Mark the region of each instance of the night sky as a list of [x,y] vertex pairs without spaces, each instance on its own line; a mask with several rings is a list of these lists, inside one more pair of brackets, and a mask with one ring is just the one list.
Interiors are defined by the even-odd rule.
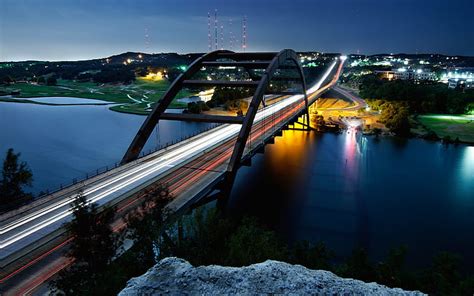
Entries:
[[[354,53],[439,53],[457,55],[474,55],[474,0],[306,0],[122,0],[0,0],[0,61],[35,59],[40,60],[73,60],[103,57],[128,51],[163,52],[207,52],[207,13],[217,8],[220,20],[227,29],[230,17],[234,20],[233,30],[240,39],[240,22],[243,15],[248,17],[248,51],[275,51],[284,48],[290,48],[301,51],[311,50],[327,52]],[[146,46],[145,35],[147,29],[149,33],[149,47]]]

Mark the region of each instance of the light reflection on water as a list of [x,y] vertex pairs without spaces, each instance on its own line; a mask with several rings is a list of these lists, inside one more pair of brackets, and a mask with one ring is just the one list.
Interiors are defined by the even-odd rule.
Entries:
[[463,155],[460,162],[460,169],[459,180],[457,183],[458,188],[457,192],[462,196],[464,192],[469,192],[473,193],[464,201],[474,208],[474,147],[472,146],[470,147],[465,147]]
[[344,133],[340,135],[307,133],[294,131],[285,131],[283,138],[277,138],[275,144],[266,146],[265,154],[253,158],[251,167],[241,167],[228,207],[230,215],[253,215],[277,230],[290,242],[300,240],[323,241],[340,256],[346,256],[356,247],[365,247],[373,258],[383,258],[390,248],[406,245],[409,251],[408,264],[426,266],[436,252],[444,250],[462,254],[465,263],[474,269],[474,237],[471,233],[474,226],[474,147],[447,145],[415,139],[411,140],[367,137],[355,132]]
[[474,184],[474,147],[470,146],[472,147],[465,147],[464,151],[464,155],[462,159],[462,165],[461,163],[462,171],[462,177],[467,183]]

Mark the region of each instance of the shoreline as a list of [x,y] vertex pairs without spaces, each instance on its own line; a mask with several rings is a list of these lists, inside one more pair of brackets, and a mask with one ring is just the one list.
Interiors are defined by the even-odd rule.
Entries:
[[[33,96],[26,98],[17,97],[13,97],[11,95],[7,96],[0,96],[0,102],[10,103],[27,104],[32,104],[48,106],[54,107],[57,106],[110,106],[108,110],[119,113],[136,115],[147,116],[151,111],[146,111],[124,110],[112,108],[119,106],[126,105],[126,103],[120,103],[102,100],[92,99],[93,98],[70,97],[64,96],[64,98],[88,99],[100,101],[103,101],[103,103],[68,103],[52,103],[35,101],[28,99],[39,98],[51,98],[44,96]],[[171,107],[167,109],[183,109],[176,107]]]

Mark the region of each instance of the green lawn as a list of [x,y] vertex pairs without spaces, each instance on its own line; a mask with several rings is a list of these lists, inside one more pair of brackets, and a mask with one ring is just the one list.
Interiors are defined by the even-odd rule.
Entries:
[[[7,88],[2,87],[0,90],[4,90],[8,92],[12,90],[18,90],[22,93],[18,97],[22,98],[45,97],[75,97],[82,98],[97,99],[115,103],[120,103],[121,105],[111,107],[111,110],[122,112],[144,114],[148,112],[145,110],[158,101],[171,84],[167,80],[157,81],[150,81],[138,78],[135,82],[129,85],[119,85],[106,84],[100,85],[90,82],[76,82],[68,80],[58,80],[58,85],[54,86],[37,85],[22,83],[18,83]],[[175,108],[187,107],[185,104],[179,103],[175,100],[170,107]],[[178,98],[193,95],[186,91],[182,91],[175,97]]]
[[418,116],[418,120],[425,126],[429,129],[435,132],[438,136],[442,138],[449,135],[452,139],[458,138],[462,141],[467,142],[474,143],[474,115],[438,115],[434,114],[432,115],[422,115]]

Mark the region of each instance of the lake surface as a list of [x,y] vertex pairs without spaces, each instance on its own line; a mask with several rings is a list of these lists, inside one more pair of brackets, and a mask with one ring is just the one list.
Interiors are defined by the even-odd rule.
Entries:
[[[315,242],[323,241],[341,257],[348,255],[354,247],[365,247],[375,259],[383,257],[390,248],[404,245],[408,246],[408,261],[410,265],[426,266],[436,252],[446,250],[462,254],[466,265],[472,269],[474,265],[474,147],[448,145],[415,139],[411,140],[365,137],[355,133],[333,134],[320,134],[286,130],[283,137],[276,138],[275,144],[266,146],[265,153],[256,155],[252,160],[252,166],[240,168],[228,208],[231,215],[252,214],[279,232],[287,241],[307,240]],[[119,161],[145,117],[112,112],[105,106],[49,106],[0,102],[0,153],[4,155],[9,146],[22,154],[21,159],[27,161],[34,174],[34,192],[53,188],[101,167]],[[146,150],[206,128],[206,124],[163,121],[147,143]]]
[[289,242],[304,240],[315,242],[322,241],[341,258],[349,255],[353,248],[362,247],[368,250],[371,257],[377,260],[384,258],[390,248],[406,245],[408,249],[407,264],[418,267],[428,265],[433,255],[442,250],[462,254],[464,267],[474,268],[474,146],[455,146],[415,139],[407,140],[366,137],[354,133],[334,134],[319,134],[285,130],[283,138],[276,138],[276,144],[266,146],[264,155],[259,154],[252,159],[252,166],[240,168],[228,207],[230,214],[237,215],[247,214],[257,216],[259,220],[279,232]]
[[[111,166],[120,161],[125,152],[146,116],[126,114],[110,111],[108,106],[49,106],[34,104],[0,102],[0,159],[3,159],[8,148],[14,148],[15,152],[21,152],[21,160],[26,161],[33,172],[34,180],[32,191],[36,193],[43,191],[56,189],[62,184],[70,184],[73,178],[82,178],[100,168]],[[146,151],[192,134],[206,128],[209,124],[168,121],[163,121],[154,131],[144,149]]]
[[83,98],[65,97],[48,97],[26,98],[16,98],[12,97],[12,99],[25,100],[27,100],[40,103],[44,103],[62,105],[76,105],[107,104],[113,104],[113,103],[101,100]]

